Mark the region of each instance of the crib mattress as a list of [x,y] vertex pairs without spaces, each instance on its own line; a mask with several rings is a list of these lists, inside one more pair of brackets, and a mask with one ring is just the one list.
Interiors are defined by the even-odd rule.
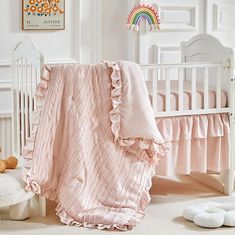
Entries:
[[[166,111],[166,107],[165,102],[166,98],[165,89],[165,81],[158,81],[158,86],[157,107],[157,111],[159,112]],[[170,111],[174,111],[178,110],[179,101],[178,86],[178,82],[179,81],[175,80],[171,82],[170,104]],[[183,107],[184,105],[184,110],[190,110],[191,108],[191,102],[192,98],[191,89],[191,81],[184,81],[184,89],[183,98],[184,102]],[[204,90],[203,85],[199,84],[197,84],[196,93],[196,109],[200,109],[204,108]],[[216,90],[214,89],[209,89],[208,100],[208,104],[209,108],[216,108]],[[222,90],[221,97],[221,106],[222,108],[227,107],[228,100],[228,96],[226,92]],[[147,81],[146,83],[150,99],[151,103],[152,101],[152,96],[151,81]]]

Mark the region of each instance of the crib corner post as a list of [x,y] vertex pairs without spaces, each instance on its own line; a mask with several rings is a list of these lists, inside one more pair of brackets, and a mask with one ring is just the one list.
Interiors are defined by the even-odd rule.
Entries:
[[232,78],[230,81],[230,105],[231,109],[230,116],[230,139],[229,158],[229,169],[227,174],[226,174],[224,190],[225,194],[229,195],[233,195],[232,194],[235,188],[235,176],[234,172],[235,164],[235,143],[234,145],[235,137],[235,78]]
[[233,142],[235,139],[235,114],[234,112],[230,114],[230,138],[229,143],[230,141],[229,154],[229,169],[225,172],[224,187],[224,192],[225,194],[230,196],[233,194],[235,182],[234,168],[235,156],[235,147]]
[[224,194],[230,196],[233,194],[234,188],[234,177],[233,170],[230,166],[230,170],[229,168],[225,173],[225,177],[224,190]]
[[38,201],[39,210],[40,214],[42,217],[46,217],[46,198],[41,196],[39,196]]
[[235,112],[233,109],[232,112],[230,115],[230,142],[229,159],[229,169],[227,174],[226,174],[224,191],[226,195],[232,195],[233,191],[234,193],[235,186],[234,188],[235,182],[234,166],[235,160],[235,147],[234,143],[235,137]]

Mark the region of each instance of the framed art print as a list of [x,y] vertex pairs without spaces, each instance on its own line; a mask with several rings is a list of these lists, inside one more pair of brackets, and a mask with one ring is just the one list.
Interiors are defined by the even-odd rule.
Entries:
[[65,28],[65,0],[22,0],[22,16],[23,14],[22,21],[22,26],[23,30],[61,30]]

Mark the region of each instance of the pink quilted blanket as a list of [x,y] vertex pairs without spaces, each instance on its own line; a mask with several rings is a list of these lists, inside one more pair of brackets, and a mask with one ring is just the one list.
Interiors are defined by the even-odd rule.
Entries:
[[150,201],[149,190],[151,186],[151,178],[154,174],[155,166],[160,156],[165,154],[166,148],[163,143],[164,142],[156,126],[154,116],[141,72],[136,64],[128,62],[121,61],[117,63],[104,63],[96,65],[61,65],[50,68],[46,66],[36,92],[37,106],[33,122],[33,132],[25,147],[24,154],[26,161],[25,170],[23,174],[27,189],[45,196],[50,200],[56,201],[58,205],[56,211],[62,222],[68,225],[74,225],[104,229],[112,229],[116,228],[122,230],[130,229],[144,217],[144,210]]

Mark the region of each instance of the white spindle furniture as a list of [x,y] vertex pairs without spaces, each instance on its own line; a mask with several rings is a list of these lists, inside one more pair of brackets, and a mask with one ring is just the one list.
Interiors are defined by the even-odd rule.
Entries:
[[[154,74],[156,76],[152,76],[152,88],[151,86],[153,96],[152,97],[153,108],[154,108],[156,117],[168,117],[173,116],[194,115],[201,114],[222,113],[226,113],[231,111],[230,107],[221,108],[222,90],[221,79],[222,75],[221,70],[223,69],[223,65],[220,63],[205,62],[201,63],[191,63],[169,64],[145,64],[139,65],[143,71],[155,71]],[[179,102],[178,109],[174,111],[171,110],[171,102],[170,98],[171,90],[171,81],[169,75],[171,69],[177,69],[179,74],[178,85],[179,85],[178,90]],[[196,95],[197,91],[196,86],[197,82],[197,78],[196,74],[198,69],[203,69],[205,74],[204,87],[204,109],[197,109],[196,104]],[[217,73],[216,101],[217,106],[213,109],[208,107],[209,87],[209,78],[208,73],[209,69],[214,69]],[[158,94],[157,86],[157,82],[159,79],[157,75],[159,71],[161,75],[160,79],[165,81],[165,91],[166,97],[165,104],[166,110],[164,111],[156,112],[157,102],[157,92]],[[188,77],[191,70],[191,109],[185,111],[183,107],[184,101],[184,79],[183,75],[186,68]]]
[[12,148],[11,131],[11,114],[9,113],[0,113],[0,149],[1,147],[0,155],[0,159],[5,159],[9,156],[12,155]]
[[[235,156],[235,149],[233,143],[235,140],[235,80],[233,77],[233,50],[229,48],[224,47],[217,39],[209,35],[203,34],[201,35],[197,35],[187,42],[183,42],[181,46],[182,59],[182,63],[176,64],[141,64],[140,66],[143,71],[143,75],[150,71],[153,71],[151,92],[152,90],[152,101],[155,117],[166,117],[190,115],[194,115],[220,113],[230,113],[230,143],[229,164],[230,166],[227,172],[225,172],[225,179],[223,187],[225,193],[231,195],[234,188],[234,176],[233,176]],[[169,76],[171,70],[175,69],[178,71],[178,106],[176,110],[171,110],[171,101],[170,96],[172,93],[171,80]],[[165,80],[165,93],[166,97],[164,106],[166,107],[165,110],[158,111],[157,101],[158,95],[158,88],[158,80]],[[184,82],[187,78],[191,83],[191,107],[186,111],[184,107]],[[198,108],[197,103],[197,86],[198,84],[202,85],[204,94],[203,99],[203,107]],[[209,103],[210,92],[215,92],[216,96],[216,107],[212,109]],[[227,92],[229,100],[229,104],[223,108],[221,103],[223,91]],[[160,73],[160,77],[156,76]]]
[[[12,134],[13,154],[18,157],[21,164],[23,164],[22,154],[23,152],[23,148],[32,131],[32,120],[33,112],[36,107],[35,91],[40,78],[41,69],[44,64],[43,56],[29,38],[25,37],[17,44],[13,52],[12,57],[13,71],[12,94]],[[40,213],[44,218],[46,215],[46,201],[44,197],[38,197],[38,200]]]

